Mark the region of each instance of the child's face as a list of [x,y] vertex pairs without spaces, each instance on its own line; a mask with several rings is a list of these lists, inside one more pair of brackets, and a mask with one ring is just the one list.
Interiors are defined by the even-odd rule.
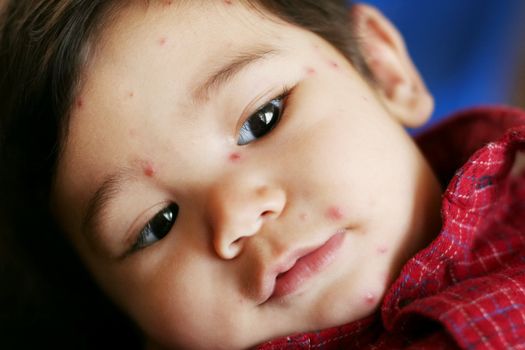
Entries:
[[364,317],[375,310],[389,282],[401,265],[435,230],[435,223],[427,219],[439,197],[439,188],[413,142],[357,72],[338,52],[314,34],[271,20],[241,6],[218,2],[213,6],[166,5],[130,8],[107,30],[84,77],[84,84],[73,111],[65,150],[58,169],[56,195],[59,218],[94,277],[108,294],[158,343],[193,348],[244,348],[281,335],[337,325]]

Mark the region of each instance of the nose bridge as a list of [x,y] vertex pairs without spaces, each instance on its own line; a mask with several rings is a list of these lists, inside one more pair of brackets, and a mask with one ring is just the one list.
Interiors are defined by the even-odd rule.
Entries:
[[219,256],[224,259],[231,259],[240,254],[247,238],[258,233],[267,221],[276,219],[281,213],[285,205],[285,194],[282,188],[265,180],[261,177],[238,172],[227,173],[220,181],[213,184],[208,197],[208,210],[214,248]]

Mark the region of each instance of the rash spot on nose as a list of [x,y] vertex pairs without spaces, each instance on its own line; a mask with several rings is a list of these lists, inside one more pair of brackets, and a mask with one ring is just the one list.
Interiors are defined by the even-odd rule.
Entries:
[[342,209],[336,206],[332,206],[328,208],[326,212],[326,217],[331,220],[338,221],[342,219],[343,218],[343,214]]
[[233,152],[235,153],[231,153],[228,158],[229,158],[230,161],[234,163],[239,162],[241,159],[241,155],[239,153]]

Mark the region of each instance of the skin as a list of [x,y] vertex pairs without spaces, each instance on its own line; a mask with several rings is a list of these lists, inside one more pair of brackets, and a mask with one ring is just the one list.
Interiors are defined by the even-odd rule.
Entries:
[[[237,3],[219,2],[208,7],[170,4],[128,7],[108,26],[84,75],[82,89],[73,108],[69,131],[57,172],[54,199],[56,215],[90,272],[110,297],[137,322],[154,348],[242,349],[279,336],[340,325],[362,318],[377,310],[382,296],[405,261],[434,237],[439,228],[440,188],[433,174],[403,126],[421,124],[432,111],[432,101],[410,61],[396,30],[373,8],[358,5],[352,13],[366,42],[362,45],[376,82],[373,89],[338,51],[316,35],[259,14]],[[260,300],[274,267],[299,250],[320,247],[336,235],[341,240],[320,270],[304,280],[289,294],[267,300]],[[277,52],[249,66],[217,92],[193,102],[190,93],[228,54],[256,46],[273,48]],[[281,93],[284,86],[292,88],[280,121],[270,132],[246,145],[238,145],[239,129],[251,114]],[[105,209],[93,236],[85,232],[82,223],[89,199],[108,175],[120,169],[127,179]],[[156,243],[127,255],[139,232],[150,219],[172,201],[179,205],[179,214],[169,233]]]

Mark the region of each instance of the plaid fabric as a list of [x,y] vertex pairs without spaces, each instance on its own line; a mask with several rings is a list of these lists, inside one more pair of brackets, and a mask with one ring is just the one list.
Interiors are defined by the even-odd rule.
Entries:
[[451,179],[443,196],[441,232],[434,242],[407,262],[397,279],[386,294],[380,311],[368,318],[339,327],[277,339],[261,345],[256,349],[455,349],[525,349],[525,170],[516,166],[525,160],[525,112],[504,107],[474,109],[458,114],[418,138],[419,145],[443,183]]

